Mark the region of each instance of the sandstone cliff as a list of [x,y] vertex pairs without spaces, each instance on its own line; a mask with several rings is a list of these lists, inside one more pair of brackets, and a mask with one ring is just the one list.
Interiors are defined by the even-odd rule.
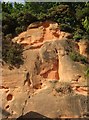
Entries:
[[73,42],[71,34],[60,31],[60,26],[56,23],[49,21],[45,21],[47,22],[34,23],[28,26],[28,30],[20,34],[11,41],[16,42],[19,44],[23,44],[24,46],[23,57],[24,55],[24,63],[19,69],[15,68],[11,70],[9,70],[7,65],[2,66],[2,70],[3,78],[2,86],[0,86],[0,90],[2,90],[3,96],[2,102],[3,104],[3,118],[18,118],[19,116],[23,116],[27,113],[30,113],[31,111],[36,112],[50,118],[83,118],[88,116],[87,109],[87,103],[88,87],[89,78],[84,74],[88,66],[89,68],[89,63],[83,64],[79,61],[73,61],[70,56],[70,53],[75,52],[84,56],[89,60],[89,53],[85,50],[89,47],[88,44],[84,44],[83,42],[76,43],[78,42]]

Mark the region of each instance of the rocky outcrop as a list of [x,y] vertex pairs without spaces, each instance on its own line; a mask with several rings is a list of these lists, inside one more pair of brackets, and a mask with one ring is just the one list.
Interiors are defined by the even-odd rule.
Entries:
[[79,46],[80,54],[88,58],[89,60],[89,41],[87,40],[81,40],[78,44]]
[[89,65],[79,63],[81,62],[76,62],[71,59],[69,55],[70,52],[74,51],[79,52],[79,48],[77,43],[73,42],[72,39],[67,39],[73,37],[69,33],[65,33],[61,31],[60,30],[58,24],[53,22],[45,21],[47,22],[35,23],[34,23],[29,26],[28,25],[27,31],[26,31],[22,33],[17,37],[13,39],[13,41],[24,45],[23,58],[24,56],[24,63],[19,69],[15,68],[11,70],[10,69],[9,70],[7,65],[4,65],[3,68],[2,72],[3,76],[3,82],[1,86],[0,87],[0,91],[1,89],[3,93],[3,97],[2,101],[3,103],[2,108],[4,112],[3,113],[3,118],[18,118],[19,120],[19,116],[24,117],[29,113],[29,115],[32,111],[41,114],[44,118],[44,116],[48,118],[81,118],[86,117],[88,116],[87,109],[87,96],[89,92],[89,87],[87,83],[88,83],[89,78],[85,76],[85,72],[86,68]]
[[20,34],[19,35],[19,36],[14,38],[12,41],[15,42],[26,45],[36,45],[37,47],[37,43],[38,45],[41,44],[46,41],[54,40],[58,38],[58,39],[67,38],[72,38],[72,35],[71,34],[60,31],[58,24],[54,22],[50,21],[45,21],[47,22],[41,22],[33,23],[28,26],[27,31]]

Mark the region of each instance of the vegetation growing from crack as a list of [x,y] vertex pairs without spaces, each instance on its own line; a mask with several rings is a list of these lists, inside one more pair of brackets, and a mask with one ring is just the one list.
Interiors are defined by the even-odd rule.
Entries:
[[88,77],[89,77],[89,65],[85,71],[85,76]]
[[61,94],[72,93],[72,89],[70,85],[67,83],[60,83],[60,85],[56,86],[55,87],[56,92],[60,94],[61,92]]
[[88,59],[84,56],[81,55],[77,52],[72,51],[72,52],[69,53],[70,58],[74,61],[79,62],[81,62],[83,64],[88,64],[89,63]]

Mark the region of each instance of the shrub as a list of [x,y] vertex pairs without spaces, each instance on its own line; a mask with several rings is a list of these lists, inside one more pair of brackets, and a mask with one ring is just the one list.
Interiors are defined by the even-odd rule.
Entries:
[[89,67],[88,67],[85,72],[85,76],[88,77],[89,77]]
[[69,55],[72,60],[77,62],[81,62],[83,64],[88,64],[89,63],[87,58],[84,56],[83,56],[76,52],[70,52]]
[[71,32],[73,31],[71,27],[69,26],[71,25],[64,24],[60,24],[60,29],[63,31],[72,33]]
[[73,39],[78,40],[79,40],[83,37],[79,34],[76,35],[75,36],[74,34]]
[[20,45],[16,43],[14,43],[11,41],[5,38],[3,38],[2,43],[2,59],[11,66],[11,65],[16,67],[20,67],[21,64],[23,64],[23,57],[22,53],[23,51],[23,47]]
[[20,27],[16,27],[15,31],[17,33],[15,34],[20,34],[22,32],[22,28]]

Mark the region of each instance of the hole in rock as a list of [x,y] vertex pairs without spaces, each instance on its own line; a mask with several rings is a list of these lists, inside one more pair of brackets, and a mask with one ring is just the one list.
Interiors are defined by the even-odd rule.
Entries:
[[8,109],[10,106],[8,105],[4,108]]
[[35,89],[41,89],[42,83],[41,83],[39,84],[38,84],[32,87]]
[[59,36],[59,34],[57,33],[53,33],[54,36],[58,38]]
[[7,97],[7,101],[8,101],[12,100],[13,96],[12,94],[8,94]]
[[42,85],[42,83],[39,84]]
[[12,115],[14,112],[15,111],[12,111]]
[[23,36],[20,40],[21,43],[24,39]]

